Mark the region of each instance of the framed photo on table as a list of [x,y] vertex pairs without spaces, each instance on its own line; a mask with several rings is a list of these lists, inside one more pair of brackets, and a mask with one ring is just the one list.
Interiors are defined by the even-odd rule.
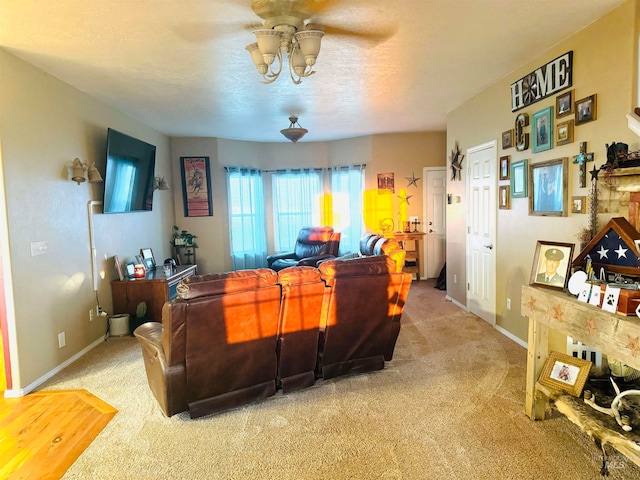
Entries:
[[212,197],[210,171],[209,157],[180,157],[180,163],[185,217],[213,216]]
[[131,262],[132,263],[127,263],[125,267],[126,275],[126,277],[130,279],[135,277],[134,276],[135,268],[135,264]]
[[562,353],[551,351],[539,377],[538,382],[543,385],[552,389],[568,393],[579,398],[581,394],[589,374],[592,364],[591,362]]
[[536,247],[530,278],[530,285],[540,286],[563,291],[567,283],[575,246],[575,244],[569,243],[561,243],[545,241],[538,241]]
[[529,165],[529,215],[552,216],[567,216],[568,193],[568,158],[563,158],[551,160]]
[[143,248],[139,250],[143,260],[146,268],[148,269],[152,269],[156,267],[156,262],[151,248]]

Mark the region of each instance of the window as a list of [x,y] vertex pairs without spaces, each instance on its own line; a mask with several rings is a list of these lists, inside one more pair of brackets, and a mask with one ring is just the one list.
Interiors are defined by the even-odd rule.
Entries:
[[364,186],[364,165],[352,165],[347,167],[332,167],[331,172],[331,187],[332,207],[331,224],[336,231],[340,232],[340,255],[360,251],[360,239],[364,232],[363,198]]
[[229,216],[229,223],[231,251],[234,270],[264,267],[267,265],[266,258],[267,253],[266,230],[264,207],[263,178],[260,170],[231,167],[226,167]]
[[301,228],[307,226],[322,225],[320,216],[322,201],[321,193],[324,175],[321,169],[299,169],[297,170],[287,170],[275,172],[272,178],[274,229],[274,245],[277,252],[293,251],[296,239]]

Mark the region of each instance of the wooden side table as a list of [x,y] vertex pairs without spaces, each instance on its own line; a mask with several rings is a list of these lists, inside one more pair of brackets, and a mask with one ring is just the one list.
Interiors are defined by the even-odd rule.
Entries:
[[[409,232],[405,233],[399,232],[392,234],[396,240],[401,243],[402,247],[406,251],[404,271],[412,274],[416,273],[416,281],[420,281],[421,275],[421,243],[425,233],[421,232]],[[413,248],[411,249],[407,247],[407,242],[413,242]],[[410,262],[409,266],[406,262]]]
[[164,273],[161,264],[154,270],[149,272],[145,278],[126,280],[122,281],[116,280],[111,282],[113,306],[114,313],[128,313],[135,317],[137,304],[143,301],[147,303],[147,316],[150,321],[162,322],[162,308],[165,302],[173,299],[177,296],[176,287],[183,279],[196,274],[196,265],[186,265],[178,266],[176,272],[167,277]]

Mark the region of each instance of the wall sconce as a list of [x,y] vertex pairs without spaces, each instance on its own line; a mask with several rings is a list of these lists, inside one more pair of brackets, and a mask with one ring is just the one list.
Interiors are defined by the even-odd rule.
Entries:
[[88,179],[89,183],[99,183],[104,180],[93,162],[89,167],[86,163],[81,162],[79,158],[75,158],[73,162],[72,171],[72,181],[76,181],[78,185],[86,180],[85,175],[85,170],[87,171]]
[[153,188],[155,190],[167,190],[170,188],[164,177],[155,176]]

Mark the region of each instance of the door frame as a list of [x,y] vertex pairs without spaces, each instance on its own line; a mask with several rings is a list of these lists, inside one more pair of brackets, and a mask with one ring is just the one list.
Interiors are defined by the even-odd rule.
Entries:
[[[423,233],[427,234],[426,220],[428,215],[427,200],[427,172],[432,171],[440,171],[444,172],[445,178],[445,197],[446,195],[446,190],[447,166],[438,166],[436,167],[423,167],[423,186],[422,190],[423,198],[423,216],[422,229]],[[425,238],[422,248],[423,250],[420,254],[423,259],[423,266],[424,278],[428,277],[427,270],[427,242]],[[446,202],[445,205],[445,228],[444,232],[445,244],[445,253],[446,251]],[[446,262],[446,252],[445,254],[445,264]]]
[[[470,271],[470,251],[469,236],[471,227],[470,220],[471,211],[470,194],[471,190],[470,186],[471,180],[471,173],[470,175],[471,164],[469,160],[472,153],[490,148],[496,153],[493,159],[492,180],[494,191],[494,201],[497,197],[497,190],[498,182],[496,172],[497,172],[498,146],[497,140],[492,140],[471,147],[466,150],[467,165],[466,170],[466,183],[465,187],[467,193],[465,203],[465,215],[466,219],[465,226],[465,235],[466,275],[467,285],[465,289],[465,302],[470,312],[469,290],[469,283],[471,278]],[[493,321],[486,322],[496,327],[497,315],[496,282],[496,276],[497,254],[494,254],[493,264],[491,266],[493,270],[493,294],[494,296],[493,311],[488,312]],[[493,217],[493,226],[491,234],[491,242],[495,252],[497,235],[497,208],[494,208],[492,213]]]

